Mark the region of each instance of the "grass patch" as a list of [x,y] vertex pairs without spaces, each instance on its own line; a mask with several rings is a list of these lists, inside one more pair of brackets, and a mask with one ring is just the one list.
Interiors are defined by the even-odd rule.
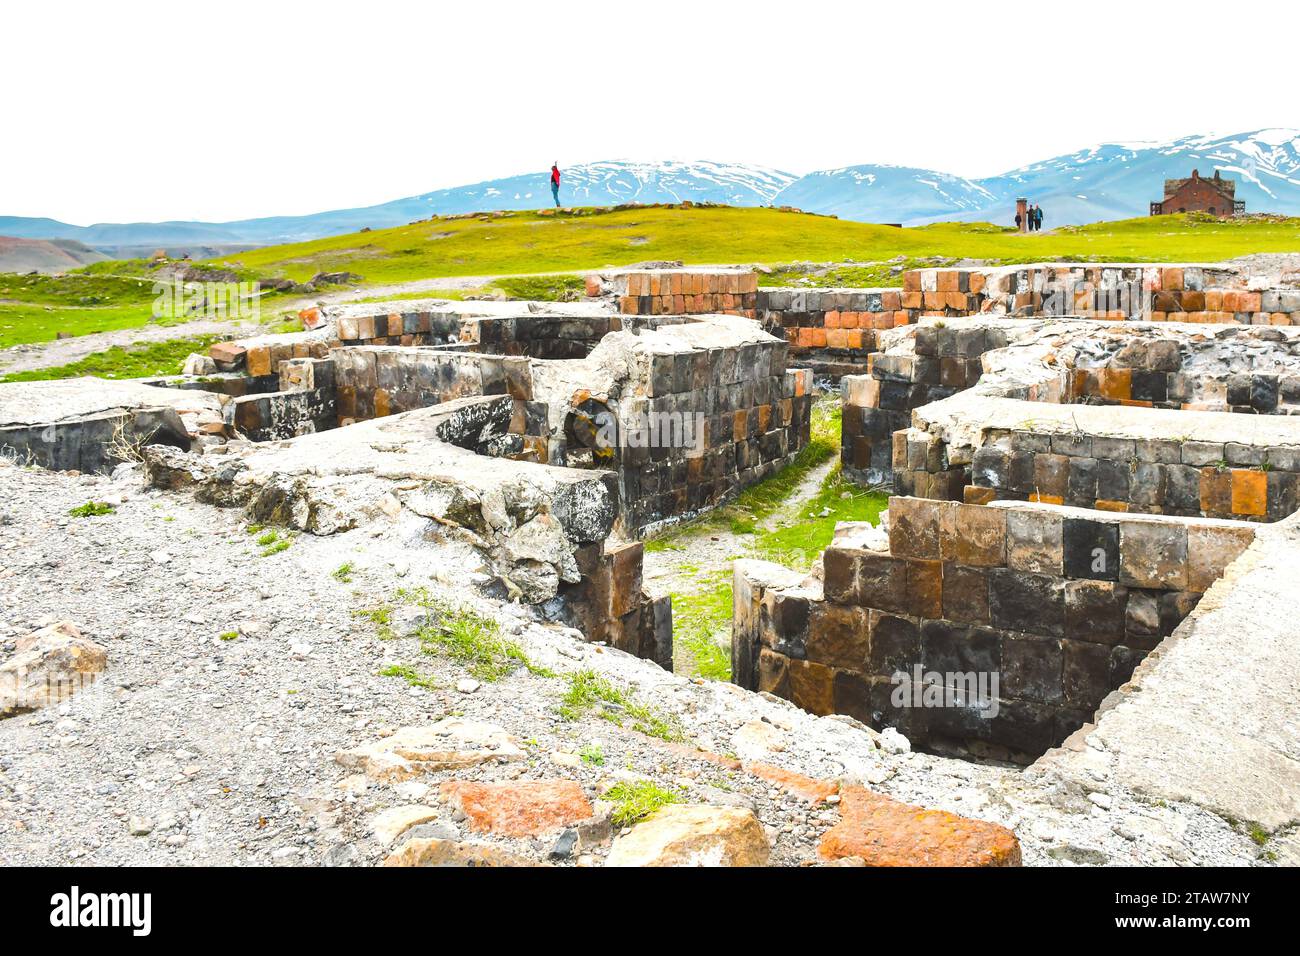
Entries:
[[436,683],[430,678],[421,674],[414,668],[406,665],[391,665],[379,671],[379,676],[403,679],[410,686],[430,690],[436,689]]
[[371,624],[376,630],[377,636],[382,640],[389,640],[396,637],[391,627],[393,610],[392,605],[380,605],[375,607],[351,611],[353,618],[364,620]]
[[1294,251],[1300,243],[1300,219],[1204,221],[1192,215],[1137,218],[1025,235],[987,223],[943,223],[904,229],[766,208],[697,207],[609,209],[581,208],[566,212],[508,212],[495,217],[439,218],[409,225],[242,252],[225,259],[256,273],[305,281],[319,271],[353,270],[374,284],[444,276],[496,276],[598,269],[654,259],[679,259],[687,263],[786,263],[790,261],[884,263],[900,255],[913,259],[966,257],[1007,262],[1046,260],[1089,261],[1215,261],[1249,253]]
[[651,781],[639,781],[635,782],[621,782],[610,788],[603,798],[615,804],[611,814],[611,822],[619,828],[630,826],[646,818],[664,806],[681,802],[679,796]]
[[353,574],[355,569],[351,562],[345,562],[335,569],[331,574],[332,577],[342,583],[351,583]]
[[679,721],[671,715],[663,714],[648,706],[626,691],[591,670],[584,670],[565,676],[570,686],[561,699],[558,713],[566,720],[575,720],[587,714],[591,714],[621,727],[626,727],[644,734],[668,741],[682,741],[686,735]]
[[924,259],[906,258],[902,261],[885,261],[859,264],[846,263],[824,267],[809,267],[801,265],[779,267],[768,273],[759,273],[759,285],[767,287],[804,286],[811,288],[875,288],[900,286],[902,282],[901,273],[907,270],[950,266],[958,260],[952,258],[937,257]]
[[595,766],[603,766],[606,761],[602,746],[596,744],[587,744],[579,752],[579,756],[584,763]]
[[585,278],[579,275],[537,275],[506,277],[494,280],[491,284],[511,298],[550,301],[577,301],[585,295]]
[[68,511],[69,516],[77,518],[83,518],[101,516],[111,514],[116,510],[112,505],[102,502],[89,501],[81,505],[73,508]]
[[754,542],[756,556],[797,569],[807,568],[831,544],[836,523],[866,521],[878,524],[880,513],[888,506],[888,494],[863,488],[845,480],[838,463],[824,480],[817,494],[801,506],[798,515],[783,523],[781,527],[759,533]]
[[501,634],[499,622],[465,607],[459,607],[433,597],[425,589],[401,590],[398,597],[431,611],[432,621],[415,632],[423,652],[435,656],[446,656],[463,666],[476,678],[485,682],[494,682],[522,668],[540,676],[554,676],[551,672],[532,663],[521,647]]
[[236,641],[239,635],[237,631],[228,631],[230,632],[225,632],[219,635],[219,639],[224,642]]
[[59,366],[12,373],[0,378],[0,382],[40,381],[92,376],[110,379],[147,378],[180,374],[185,359],[193,352],[203,352],[218,339],[217,335],[168,340],[164,342],[132,345],[125,348],[116,346],[87,356],[75,362]]
[[731,679],[730,650],[715,639],[719,633],[729,633],[732,615],[733,593],[730,570],[720,570],[704,576],[698,589],[691,593],[675,593],[671,595],[673,609],[674,645],[693,657],[696,673],[703,678],[726,681]]

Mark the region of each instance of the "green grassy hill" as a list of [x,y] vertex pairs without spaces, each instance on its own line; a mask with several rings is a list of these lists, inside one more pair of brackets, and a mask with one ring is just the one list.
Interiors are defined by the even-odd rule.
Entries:
[[[1009,262],[1056,260],[1167,261],[1216,261],[1249,253],[1300,251],[1300,219],[1221,221],[1193,215],[1134,219],[1025,235],[991,224],[945,224],[903,229],[772,209],[694,206],[497,213],[437,219],[396,228],[254,250],[212,262],[245,278],[285,278],[304,282],[319,272],[347,271],[363,276],[365,286],[427,278],[467,276],[521,276],[484,285],[517,298],[553,298],[578,292],[581,280],[557,275],[651,260],[681,260],[692,265],[758,263],[780,265],[794,262],[881,263],[902,255],[909,260],[936,257],[949,261],[965,258]],[[0,275],[0,347],[53,339],[59,331],[74,335],[144,326],[151,321],[152,284],[160,264],[140,260],[98,263],[62,276]],[[893,281],[888,265],[848,265],[818,273],[788,269],[764,277],[765,284],[803,280],[818,285],[886,285]],[[276,293],[265,298],[262,322],[275,323],[291,296]],[[46,378],[85,371],[81,363],[40,373]],[[95,362],[136,367],[105,352]],[[155,348],[145,356],[154,365],[171,355]],[[183,357],[186,343],[176,343],[175,353]]]
[[945,224],[903,229],[762,208],[701,207],[610,209],[587,208],[547,215],[525,212],[453,219],[441,218],[402,227],[255,250],[222,260],[262,274],[303,281],[320,271],[349,271],[363,275],[367,284],[395,282],[427,277],[526,274],[591,269],[657,259],[679,259],[689,264],[810,261],[879,260],[901,255],[991,259],[1016,262],[1052,259],[1213,261],[1253,252],[1300,251],[1300,219],[1228,222],[1187,216],[1145,218],[1061,229],[1027,236],[987,224]]

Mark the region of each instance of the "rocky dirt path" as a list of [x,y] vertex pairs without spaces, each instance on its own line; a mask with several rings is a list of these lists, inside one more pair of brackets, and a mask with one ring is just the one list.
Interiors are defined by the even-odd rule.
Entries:
[[126,347],[139,343],[151,344],[206,335],[236,336],[253,334],[259,326],[223,320],[198,320],[168,325],[150,325],[104,332],[47,342],[23,344],[0,350],[0,375],[66,365],[113,347]]

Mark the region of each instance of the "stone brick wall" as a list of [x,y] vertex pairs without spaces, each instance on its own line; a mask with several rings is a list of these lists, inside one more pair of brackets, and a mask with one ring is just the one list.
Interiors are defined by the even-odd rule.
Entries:
[[587,294],[591,297],[609,295],[614,297],[619,312],[626,315],[744,314],[752,317],[757,306],[757,273],[746,270],[649,269],[587,276]]
[[770,288],[758,290],[758,313],[767,332],[787,340],[792,358],[810,367],[818,374],[835,378],[863,370],[871,353],[877,351],[879,333],[910,322],[910,314],[902,309],[900,289],[841,290],[823,289]]
[[249,440],[259,442],[280,440],[335,428],[338,424],[338,412],[334,387],[279,392],[235,398],[225,406],[227,424]]
[[915,270],[904,274],[904,308],[915,311],[915,315],[952,316],[997,313],[1027,317],[1074,316],[1119,320],[1170,321],[1217,324],[1300,325],[1300,290],[1280,288],[1262,290],[1246,288],[1245,278],[1234,268],[1214,265],[1072,264],[1043,264],[1021,266]]
[[[873,540],[870,529],[843,525],[823,557],[823,582],[759,562],[736,562],[732,658],[734,679],[742,686],[779,695],[814,713],[846,713],[875,727],[896,726],[916,744],[944,740],[999,746],[1020,759],[1036,756],[1088,722],[1105,695],[1125,682],[1139,661],[1183,620],[1209,586],[1254,538],[1251,524],[1154,516],[1135,517],[1015,502],[984,506],[897,497],[890,499],[888,541]],[[996,715],[986,716],[967,698],[945,707],[898,706],[896,672],[914,674],[917,667],[936,674],[998,674]]]
[[1256,521],[1277,521],[1296,511],[1300,476],[1300,448],[1159,438],[1139,439],[1080,434],[1046,434],[1026,429],[990,431],[987,442],[976,452],[971,469],[971,486],[963,495],[969,501],[1014,498],[1114,511],[1234,518]]
[[910,426],[912,409],[946,398],[977,383],[982,373],[981,357],[984,352],[1007,345],[1006,332],[994,326],[954,327],[943,325],[922,325],[913,329],[910,353],[876,353],[869,358],[867,375],[844,376],[840,384],[843,403],[841,445],[841,459],[847,477],[865,484],[879,484],[893,480],[893,433]]
[[795,456],[809,441],[812,399],[810,371],[785,369],[785,344],[773,341],[750,343],[737,348],[653,354],[645,394],[621,400],[618,411],[621,422],[655,420],[658,415],[681,415],[703,429],[698,444],[691,447],[622,447],[617,451],[626,527],[640,533],[718,505],[749,486],[775,473]]

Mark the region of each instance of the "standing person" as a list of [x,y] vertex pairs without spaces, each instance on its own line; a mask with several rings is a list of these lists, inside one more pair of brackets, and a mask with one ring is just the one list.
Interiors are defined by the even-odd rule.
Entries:
[[1035,231],[1041,231],[1043,219],[1043,212],[1040,205],[1035,208]]
[[1031,203],[1028,208],[1027,213],[1027,227],[1029,232],[1033,232],[1035,228],[1035,205]]
[[1015,215],[1014,220],[1017,231],[1021,231],[1022,222],[1022,218],[1021,214],[1018,209]]
[[550,183],[554,201],[556,207],[560,207],[558,195],[560,184],[561,174],[558,168],[558,160],[552,165],[550,177]]

